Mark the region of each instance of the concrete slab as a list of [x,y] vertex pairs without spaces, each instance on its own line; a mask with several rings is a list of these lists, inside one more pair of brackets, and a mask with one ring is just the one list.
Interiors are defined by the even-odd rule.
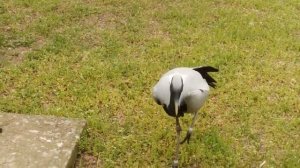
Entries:
[[76,144],[85,125],[85,122],[81,120],[61,118],[46,116],[39,116],[5,113],[0,113],[0,126],[1,130],[0,137],[0,168],[60,168],[73,167],[76,157],[77,149]]

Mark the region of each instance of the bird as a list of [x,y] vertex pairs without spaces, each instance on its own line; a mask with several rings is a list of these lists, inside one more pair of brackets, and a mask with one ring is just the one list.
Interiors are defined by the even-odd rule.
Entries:
[[[201,66],[192,68],[188,67],[181,67],[175,68],[163,74],[159,80],[154,86],[152,90],[152,95],[154,99],[157,104],[162,106],[165,112],[171,117],[175,117],[176,121],[176,141],[175,158],[173,162],[173,167],[178,167],[179,163],[179,146],[185,142],[189,143],[189,142],[193,129],[198,113],[199,109],[201,108],[208,97],[210,87],[215,88],[217,82],[207,73],[212,72],[218,72],[219,70],[211,66]],[[186,135],[184,139],[180,142],[180,132],[182,131],[179,120],[179,117],[183,117],[187,113],[193,113],[193,118]]]

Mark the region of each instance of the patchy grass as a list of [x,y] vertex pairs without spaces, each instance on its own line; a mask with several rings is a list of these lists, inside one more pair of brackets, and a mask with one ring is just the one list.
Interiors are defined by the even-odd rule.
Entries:
[[[266,167],[297,167],[300,163],[300,143],[299,139],[300,125],[300,24],[300,5],[298,1],[237,1],[233,0],[197,1],[128,1],[116,0],[112,1],[78,0],[59,1],[21,0],[0,1],[0,111],[17,113],[40,114],[82,118],[87,119],[88,125],[80,144],[80,150],[83,154],[79,161],[79,167],[89,166],[114,167],[163,167],[170,166],[175,148],[175,121],[164,113],[162,109],[153,102],[151,95],[151,88],[165,71],[178,66],[188,66],[211,65],[219,68],[220,72],[213,75],[218,82],[218,87],[212,91],[209,100],[202,109],[190,144],[181,146],[180,164],[184,167],[257,167],[264,162]],[[185,129],[191,120],[191,116],[186,116],[182,120]]]

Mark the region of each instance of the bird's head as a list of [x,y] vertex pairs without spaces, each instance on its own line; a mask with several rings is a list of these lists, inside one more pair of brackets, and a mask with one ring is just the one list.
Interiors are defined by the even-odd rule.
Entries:
[[183,81],[181,76],[177,74],[173,76],[171,80],[170,87],[171,94],[175,96],[173,97],[179,101],[179,98],[183,89]]
[[173,76],[171,80],[170,86],[171,98],[170,103],[174,105],[175,111],[176,116],[178,114],[179,102],[180,96],[183,90],[183,80],[181,76],[177,74]]

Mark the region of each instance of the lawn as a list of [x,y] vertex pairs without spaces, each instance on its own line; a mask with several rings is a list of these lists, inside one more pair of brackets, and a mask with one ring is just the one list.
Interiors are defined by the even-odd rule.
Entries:
[[[101,0],[6,0],[0,2],[0,111],[15,113],[51,115],[86,119],[87,126],[79,145],[81,155],[78,158],[78,167],[166,167],[171,165],[175,148],[175,119],[167,116],[163,109],[154,102],[151,95],[152,88],[163,73],[174,67],[210,65],[219,68],[220,72],[211,75],[217,80],[217,88],[213,89],[206,104],[201,110],[190,144],[181,145],[180,163],[182,167],[258,167],[262,164],[266,167],[295,167],[300,166],[300,4],[298,0],[281,1],[271,0],[267,1],[207,0],[167,1],[151,0]],[[193,116],[186,115],[181,121],[185,131]]]

